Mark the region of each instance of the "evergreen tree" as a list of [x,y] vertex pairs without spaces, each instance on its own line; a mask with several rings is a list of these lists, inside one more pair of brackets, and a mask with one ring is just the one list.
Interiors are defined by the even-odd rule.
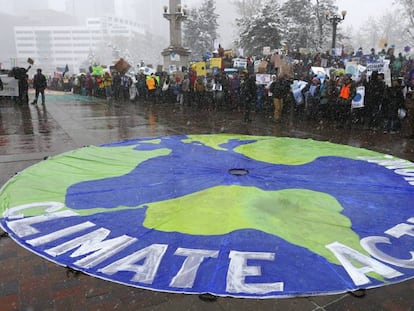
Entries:
[[277,1],[269,0],[264,2],[262,6],[257,13],[250,16],[243,16],[236,20],[239,33],[239,37],[235,44],[244,49],[245,53],[249,55],[262,55],[263,47],[268,46],[275,48],[281,48],[281,25],[282,21],[280,15],[279,16],[280,7]]
[[266,0],[234,0],[230,2],[235,6],[238,13],[241,17],[244,17],[251,16],[258,13],[263,4]]
[[316,48],[318,45],[316,33],[317,33],[317,26],[314,9],[310,0],[287,0],[282,6],[282,12],[284,20],[284,26],[283,30],[284,34],[284,39],[287,44],[289,49],[312,48]]
[[215,4],[215,0],[203,0],[200,9],[192,9],[187,19],[184,24],[184,45],[192,50],[192,58],[196,60],[201,60],[206,52],[214,50],[214,40],[218,38],[217,32],[218,26],[217,20],[219,15],[215,13],[216,9]]

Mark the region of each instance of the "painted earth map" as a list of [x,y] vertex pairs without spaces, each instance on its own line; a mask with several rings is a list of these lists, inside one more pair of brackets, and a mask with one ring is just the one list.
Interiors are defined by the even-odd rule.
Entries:
[[414,277],[414,163],[364,149],[318,141],[301,139],[221,134],[155,137],[132,140],[98,146],[87,147],[49,158],[21,172],[4,185],[0,193],[1,226],[16,242],[33,252],[56,263],[104,279],[136,287],[167,292],[190,293],[209,293],[220,296],[263,298],[332,294],[396,283]]

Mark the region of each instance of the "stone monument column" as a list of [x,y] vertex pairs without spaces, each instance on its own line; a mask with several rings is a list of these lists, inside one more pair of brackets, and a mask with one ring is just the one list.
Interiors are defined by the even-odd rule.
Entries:
[[181,0],[169,0],[169,7],[165,6],[163,16],[169,21],[170,25],[170,46],[165,49],[161,53],[163,57],[165,70],[170,70],[170,68],[175,66],[177,70],[181,70],[183,66],[187,67],[189,60],[190,50],[182,46],[182,23],[187,17],[186,12],[181,6]]

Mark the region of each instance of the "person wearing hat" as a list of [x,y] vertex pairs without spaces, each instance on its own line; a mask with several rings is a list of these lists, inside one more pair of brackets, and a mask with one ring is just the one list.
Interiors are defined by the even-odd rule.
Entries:
[[32,103],[33,105],[37,104],[38,98],[40,93],[42,97],[42,105],[46,104],[45,103],[45,96],[44,91],[47,86],[47,83],[46,78],[42,73],[42,69],[38,68],[37,71],[37,72],[34,76],[33,82],[33,86],[35,89],[35,98],[33,102]]

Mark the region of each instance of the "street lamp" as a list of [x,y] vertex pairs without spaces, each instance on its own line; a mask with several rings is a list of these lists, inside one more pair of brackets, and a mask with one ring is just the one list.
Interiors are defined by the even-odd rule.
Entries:
[[341,15],[334,13],[336,14],[330,15],[330,13],[328,12],[326,12],[326,20],[330,22],[331,23],[333,28],[332,39],[332,55],[335,55],[336,43],[337,25],[343,21],[344,20],[347,13],[345,10],[341,12]]

